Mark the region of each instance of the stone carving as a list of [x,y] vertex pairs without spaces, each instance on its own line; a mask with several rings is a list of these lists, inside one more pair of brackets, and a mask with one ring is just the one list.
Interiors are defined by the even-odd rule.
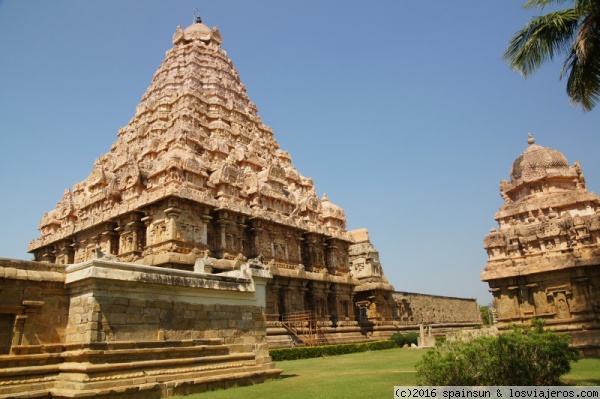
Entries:
[[[206,273],[227,273],[239,269],[240,259],[256,258],[273,269],[274,279],[269,288],[266,313],[277,319],[285,312],[310,309],[320,314],[326,323],[354,320],[353,305],[355,291],[360,298],[374,296],[380,304],[377,309],[393,309],[392,287],[385,278],[376,250],[369,241],[366,229],[357,235],[347,231],[345,212],[325,195],[320,199],[312,180],[296,171],[289,153],[280,149],[271,129],[262,123],[257,108],[250,100],[236,70],[221,46],[222,39],[218,29],[196,23],[185,29],[178,27],[173,37],[173,47],[167,53],[129,123],[119,130],[116,141],[108,152],[96,160],[88,177],[67,190],[55,209],[45,214],[40,224],[40,237],[28,246],[36,260],[67,263],[80,262],[98,258]],[[373,321],[382,315],[371,311]],[[302,287],[303,292],[295,292],[295,287]]]
[[[67,190],[55,209],[44,214],[39,226],[40,235],[28,248],[38,262],[68,265],[79,274],[80,264],[111,262],[114,267],[93,267],[86,271],[109,275],[116,274],[125,279],[142,276],[132,295],[160,283],[162,289],[173,292],[180,281],[203,281],[198,287],[190,287],[189,297],[221,306],[214,291],[199,293],[192,289],[221,290],[224,302],[244,303],[244,295],[253,285],[262,284],[260,326],[266,320],[265,330],[256,335],[263,345],[285,346],[291,332],[282,328],[284,315],[296,312],[308,313],[337,340],[345,342],[362,341],[367,337],[386,338],[401,328],[416,328],[414,316],[402,320],[393,293],[394,288],[386,279],[379,257],[366,229],[348,231],[345,211],[326,196],[319,197],[312,179],[303,175],[293,166],[290,154],[280,148],[271,129],[263,124],[256,107],[250,100],[234,66],[221,46],[222,38],[217,28],[210,28],[199,22],[185,29],[177,28],[170,48],[127,125],[119,130],[110,151],[96,159],[87,178]],[[210,325],[200,315],[195,322],[182,311],[178,315],[176,331],[158,331],[158,336],[167,339],[190,337],[184,334],[220,335],[222,320]],[[143,331],[143,316],[136,315],[131,335],[116,337],[120,339],[135,339],[135,334],[149,334],[160,320]],[[127,327],[129,318],[119,314],[107,323]],[[102,339],[111,340],[117,336],[103,330],[97,332]],[[480,324],[479,319],[473,317],[462,321],[470,326]],[[425,314],[422,323],[437,320],[432,314]],[[90,289],[113,289],[109,284]],[[171,313],[166,313],[167,320],[174,320]],[[250,285],[249,278],[258,278]]]
[[[529,147],[515,161],[511,168],[511,181],[501,180],[501,194],[505,201],[495,216],[498,225],[484,239],[484,247],[488,253],[488,262],[482,273],[482,280],[489,283],[494,299],[496,315],[501,329],[514,322],[524,322],[533,317],[542,317],[557,328],[570,331],[575,344],[592,354],[600,347],[600,331],[598,299],[586,294],[588,288],[598,290],[600,286],[600,238],[598,221],[600,215],[599,198],[585,189],[585,182],[579,161],[571,166],[559,151],[536,145],[534,139],[529,135]],[[579,289],[581,278],[587,283],[586,288]]]

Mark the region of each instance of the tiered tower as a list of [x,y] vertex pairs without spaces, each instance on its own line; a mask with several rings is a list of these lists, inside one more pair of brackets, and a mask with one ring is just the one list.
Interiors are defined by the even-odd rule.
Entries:
[[[270,128],[263,124],[240,79],[237,71],[221,46],[222,38],[217,27],[211,29],[199,21],[183,30],[179,26],[173,37],[174,47],[168,51],[129,124],[118,131],[118,139],[109,152],[97,159],[89,176],[66,191],[55,209],[45,214],[39,226],[42,235],[28,246],[36,260],[61,264],[79,263],[99,257],[120,261],[192,271],[217,272],[237,268],[248,259],[255,258],[269,265],[275,278],[269,286],[266,312],[270,321],[278,321],[283,313],[312,310],[327,324],[355,323],[354,302],[355,288],[362,285],[360,297],[372,297],[368,305],[377,302],[379,311],[370,313],[369,320],[375,321],[382,317],[391,319],[395,306],[391,294],[380,300],[364,291],[371,289],[389,294],[394,288],[386,282],[380,267],[358,272],[351,267],[362,255],[361,249],[349,250],[356,242],[347,230],[344,211],[325,196],[318,197],[312,180],[300,174],[292,164],[290,155],[279,147]],[[361,234],[361,248],[369,235]]]
[[484,246],[488,253],[488,262],[482,273],[482,280],[488,282],[494,298],[494,307],[500,328],[505,328],[514,323],[526,322],[535,317],[545,319],[548,325],[571,333],[574,344],[593,353],[600,345],[600,210],[598,197],[586,189],[585,181],[579,162],[570,166],[563,154],[556,150],[537,145],[529,134],[529,146],[513,163],[510,175],[511,181],[501,180],[500,191],[505,202],[495,216],[498,226],[485,237]]

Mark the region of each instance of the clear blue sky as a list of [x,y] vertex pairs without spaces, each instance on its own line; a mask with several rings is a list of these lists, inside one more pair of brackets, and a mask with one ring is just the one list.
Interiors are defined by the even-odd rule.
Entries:
[[289,151],[299,172],[313,178],[318,192],[345,209],[349,229],[367,227],[381,256],[384,271],[397,290],[476,298],[484,305],[492,299],[479,277],[487,257],[482,243],[502,202],[498,188],[500,179],[508,177],[513,160],[526,148],[527,132],[532,132],[537,144],[561,150],[570,163],[580,160],[590,190],[600,192],[600,109],[587,113],[569,106],[564,81],[558,81],[562,60],[548,65],[527,81],[509,69],[501,58],[509,38],[528,21],[533,13],[522,9],[523,0],[410,1],[218,1],[64,1],[0,0],[0,210],[0,257],[31,259],[25,250],[30,240],[38,236],[37,226],[44,212],[53,209],[65,190],[88,175],[96,158],[110,149],[119,128],[127,124],[169,47],[176,27],[192,24],[194,8],[199,7],[205,24],[219,27],[223,37],[222,47],[228,52],[265,124],[271,126],[282,149]]

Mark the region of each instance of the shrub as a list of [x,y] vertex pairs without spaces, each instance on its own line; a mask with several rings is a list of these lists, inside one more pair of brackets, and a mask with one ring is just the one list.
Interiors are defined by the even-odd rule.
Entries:
[[532,327],[514,327],[513,331],[502,334],[496,337],[486,336],[479,337],[467,342],[458,341],[446,342],[426,354],[416,366],[418,382],[427,385],[454,386],[458,385],[469,386],[481,385],[494,386],[509,386],[558,385],[560,376],[568,372],[572,361],[577,361],[578,351],[568,345],[568,336],[543,330],[543,322],[534,319]]
[[413,344],[416,345],[418,345],[418,340],[419,334],[415,332],[410,332],[406,334],[405,338],[406,342],[409,346]]
[[400,333],[394,333],[390,338],[391,341],[395,342],[398,347],[403,347],[406,341],[405,336]]
[[374,350],[380,350],[396,348],[396,344],[391,341],[373,341],[375,342],[370,342],[351,344],[330,345],[320,346],[314,346],[273,349],[269,351],[269,355],[271,356],[273,361],[295,360],[298,359],[313,358],[327,356],[332,356]]

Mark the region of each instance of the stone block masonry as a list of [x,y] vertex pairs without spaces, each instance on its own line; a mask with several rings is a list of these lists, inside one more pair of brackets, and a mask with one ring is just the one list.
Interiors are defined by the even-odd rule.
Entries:
[[266,341],[266,322],[263,312],[266,282],[270,277],[268,271],[256,268],[225,275],[214,275],[100,260],[95,260],[67,267],[34,262],[0,260],[0,299],[2,314],[0,321],[11,333],[2,335],[4,354],[0,356],[0,398],[27,397],[57,397],[156,398],[183,393],[198,392],[225,386],[250,384],[277,377],[281,371],[273,368]]

